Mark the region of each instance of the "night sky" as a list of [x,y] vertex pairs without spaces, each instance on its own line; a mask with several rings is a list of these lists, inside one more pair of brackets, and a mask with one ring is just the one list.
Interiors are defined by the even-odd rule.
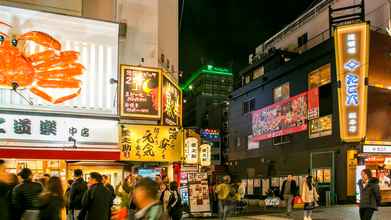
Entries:
[[[184,78],[189,77],[190,73],[199,68],[203,63],[228,67],[233,67],[234,74],[246,66],[248,61],[248,55],[254,52],[255,47],[287,25],[319,0],[185,0],[180,35],[180,47],[179,51],[180,61],[180,68],[184,73]],[[181,12],[181,5],[178,11]]]

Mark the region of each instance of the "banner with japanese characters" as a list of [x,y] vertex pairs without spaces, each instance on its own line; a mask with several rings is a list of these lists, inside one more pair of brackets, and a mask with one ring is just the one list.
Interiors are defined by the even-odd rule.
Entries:
[[175,83],[167,77],[167,73],[163,75],[162,84],[162,119],[163,125],[177,126],[181,125],[182,105],[182,94],[181,90],[176,83]]
[[60,117],[30,115],[10,114],[0,114],[0,146],[25,146],[54,147],[58,148],[65,147],[72,147],[76,148],[91,145],[95,148],[118,148],[118,129],[117,131],[118,122],[113,120],[84,119],[80,118]]
[[160,126],[138,125],[121,124],[120,127],[120,138],[121,160],[160,162],[170,162],[181,161],[182,153],[183,138],[182,131],[178,127]]
[[335,33],[335,46],[336,56],[337,78],[339,83],[338,94],[340,126],[340,135],[342,140],[346,142],[359,142],[366,136],[367,106],[367,97],[368,87],[366,82],[368,77],[369,51],[369,32],[370,28],[368,23],[359,23],[355,24],[343,25],[336,28]]

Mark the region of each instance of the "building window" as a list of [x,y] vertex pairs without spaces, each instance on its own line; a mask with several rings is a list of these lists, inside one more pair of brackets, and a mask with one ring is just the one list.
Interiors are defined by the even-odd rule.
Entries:
[[251,78],[250,74],[249,74],[245,76],[245,84],[246,84],[250,83],[251,79]]
[[273,94],[274,100],[274,102],[278,102],[282,100],[287,99],[290,97],[290,87],[289,82],[286,83],[278,87],[274,88]]
[[273,145],[279,145],[286,144],[291,142],[290,140],[290,136],[288,135],[283,135],[285,136],[273,137]]
[[306,33],[302,35],[298,38],[298,47],[302,47],[304,45],[308,42],[308,33]]
[[327,84],[331,82],[331,71],[330,64],[327,64],[313,71],[308,74],[308,85],[309,89],[315,88]]
[[238,135],[236,138],[236,147],[239,148],[241,144],[241,139]]
[[262,66],[254,70],[253,75],[253,79],[256,79],[264,75],[264,67]]
[[253,98],[247,101],[243,102],[242,111],[243,114],[246,114],[247,113],[255,110],[255,98]]

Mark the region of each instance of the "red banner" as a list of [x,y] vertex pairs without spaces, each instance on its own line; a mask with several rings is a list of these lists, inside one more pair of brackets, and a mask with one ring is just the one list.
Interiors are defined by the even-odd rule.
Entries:
[[259,141],[268,139],[289,134],[303,131],[307,129],[306,118],[307,120],[307,92],[298,95],[266,107],[256,111],[252,113],[252,121],[253,141]]
[[308,91],[308,120],[313,120],[311,119],[319,118],[319,90],[318,88],[314,88]]

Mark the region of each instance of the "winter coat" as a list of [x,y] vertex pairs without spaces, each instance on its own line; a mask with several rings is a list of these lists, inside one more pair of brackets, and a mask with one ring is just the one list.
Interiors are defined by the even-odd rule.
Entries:
[[41,184],[33,182],[29,180],[25,180],[24,182],[18,185],[13,189],[12,200],[12,204],[14,207],[17,214],[17,218],[20,218],[25,211],[28,210],[38,210],[39,208],[39,196],[43,189]]
[[0,183],[0,219],[3,219],[8,220],[9,218],[9,213],[10,215],[8,208],[9,210],[8,192],[9,194],[10,187],[8,184],[1,182]]
[[61,211],[64,204],[63,198],[59,195],[52,194],[48,193],[41,195],[40,200],[40,208],[39,219],[42,220],[61,220]]
[[88,189],[87,184],[82,178],[80,178],[76,180],[75,181],[71,186],[71,188],[69,194],[69,209],[72,210],[81,210],[82,208],[82,199],[84,194],[87,190]]
[[360,193],[360,208],[371,208],[377,210],[378,206],[380,206],[381,200],[380,192],[379,188],[378,179],[374,178],[370,178],[372,179],[369,179],[367,184],[364,188],[363,181],[359,179],[358,185],[359,183]]
[[112,207],[115,199],[116,197],[115,191],[113,186],[110,184],[108,184],[104,186],[109,190],[109,191],[111,194],[111,203],[110,207]]
[[[297,186],[295,181],[293,180],[291,180],[290,193],[290,195],[296,195],[297,193]],[[288,182],[286,179],[283,183],[282,188],[280,194],[281,201],[282,200],[284,200],[284,196],[283,198],[284,194],[286,185]]]
[[310,190],[306,181],[303,182],[303,187],[301,197],[304,203],[311,203],[319,200],[319,196],[316,190],[315,186],[312,186],[312,189]]
[[110,191],[101,183],[98,183],[92,186],[88,190],[84,195],[82,201],[83,211],[85,211],[85,220],[107,220],[109,216],[109,212],[112,202],[112,195]]

